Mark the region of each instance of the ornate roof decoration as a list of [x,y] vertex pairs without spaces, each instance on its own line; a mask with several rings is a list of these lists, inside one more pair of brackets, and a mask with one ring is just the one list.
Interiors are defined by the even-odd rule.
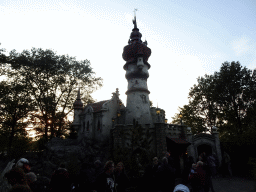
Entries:
[[[134,16],[134,20],[133,21],[134,27],[130,36],[130,38],[128,41],[128,45],[124,47],[123,53],[122,56],[126,63],[127,64],[135,62],[137,62],[137,58],[139,57],[143,57],[143,60],[144,64],[148,65],[149,69],[150,68],[150,64],[147,61],[151,54],[151,49],[147,47],[147,41],[143,42],[142,41],[141,39],[142,35],[137,27],[136,16]],[[125,64],[124,69],[126,66]]]
[[101,111],[103,104],[109,101],[110,100],[103,100],[105,101],[101,101],[96,103],[88,104],[89,105],[85,106],[84,110],[86,110],[87,107],[92,107],[93,111],[93,112],[97,112]]

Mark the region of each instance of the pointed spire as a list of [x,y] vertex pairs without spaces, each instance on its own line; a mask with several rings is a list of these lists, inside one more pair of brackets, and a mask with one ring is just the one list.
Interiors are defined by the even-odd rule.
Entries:
[[74,109],[83,109],[83,104],[80,97],[81,97],[80,94],[80,88],[79,86],[76,100],[73,105]]
[[117,89],[116,87],[116,94],[118,98],[120,96],[119,91],[118,87]]
[[135,15],[134,20],[132,20],[134,25],[134,29],[137,29],[136,17]]
[[136,16],[136,11],[138,11],[138,9],[134,9],[134,18],[133,22],[134,26],[134,29],[137,29]]
[[145,38],[145,41],[142,43],[147,46],[147,42]]
[[[130,38],[131,42],[130,43],[136,41],[140,42],[141,43],[142,43],[141,39],[142,35],[139,31],[138,27],[137,29],[136,13],[136,11],[139,9],[134,9],[134,19],[132,21],[134,25],[134,28],[132,30],[132,34],[131,32]],[[127,43],[129,44],[129,42]]]
[[77,100],[81,100],[80,95],[80,88],[79,86],[77,96]]
[[114,95],[112,97],[116,96],[118,99],[120,95],[119,93],[119,89],[117,88],[116,87],[116,92],[111,93]]

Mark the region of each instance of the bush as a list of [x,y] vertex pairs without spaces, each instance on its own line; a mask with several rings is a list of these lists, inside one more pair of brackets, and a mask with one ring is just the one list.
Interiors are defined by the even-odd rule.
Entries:
[[17,159],[24,155],[26,152],[26,151],[30,149],[31,145],[31,139],[26,137],[18,136],[20,137],[15,137],[13,140],[11,149],[8,151],[8,155],[7,153],[9,159]]

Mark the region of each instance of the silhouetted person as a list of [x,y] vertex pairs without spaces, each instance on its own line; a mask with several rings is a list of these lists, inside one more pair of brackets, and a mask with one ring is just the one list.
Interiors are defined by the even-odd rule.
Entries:
[[217,161],[213,155],[212,154],[207,157],[207,161],[210,171],[211,177],[214,178],[215,178],[217,171],[217,162],[215,161]]
[[24,158],[22,158],[16,163],[16,167],[18,167],[22,169],[24,169],[22,170],[26,173],[30,172],[31,168],[30,164],[28,160]]
[[174,192],[190,192],[189,188],[186,186],[182,184],[178,184],[177,187],[176,185],[173,191]]
[[115,169],[114,176],[115,176],[116,190],[119,192],[125,192],[126,188],[128,188],[130,185],[129,179],[125,172],[124,165],[122,162],[119,162],[116,167]]
[[104,167],[104,171],[97,177],[95,184],[95,190],[98,192],[116,192],[115,186],[116,188],[114,174],[114,162],[112,161],[107,161]]
[[173,168],[174,166],[174,159],[172,157],[170,152],[166,152],[166,155],[165,156],[168,160],[168,164],[172,166]]
[[231,176],[232,176],[231,164],[231,160],[229,155],[224,151],[223,155],[223,159],[224,163],[225,173],[228,173],[230,177]]
[[145,169],[143,177],[143,182],[142,186],[144,187],[143,190],[148,191],[155,191],[157,190],[157,186],[156,173],[160,164],[157,157],[154,157],[153,160],[153,162],[148,165]]
[[64,164],[61,164],[59,168],[56,170],[54,172],[51,178],[50,185],[50,191],[53,192],[60,192],[58,191],[65,192],[70,192],[71,188],[71,182],[69,174]]
[[168,192],[173,190],[174,189],[175,179],[175,170],[172,166],[168,164],[168,160],[167,157],[163,157],[162,162],[162,163],[158,168],[156,176],[157,176],[157,181],[158,185],[157,185],[159,189],[163,192]]
[[39,190],[37,180],[37,176],[34,174],[36,173],[30,172],[25,175],[26,177],[27,183],[29,187],[30,187],[33,192],[38,192]]
[[196,187],[192,190],[194,191],[199,192],[205,192],[206,178],[206,173],[204,169],[203,168],[203,163],[202,161],[198,161],[197,164],[196,168],[195,173],[190,174],[189,179],[193,184],[194,187]]
[[15,167],[9,171],[5,175],[5,176],[10,184],[12,185],[12,189],[11,187],[10,191],[15,192],[32,192],[29,186],[28,186],[26,178],[25,173],[22,168],[16,167]]

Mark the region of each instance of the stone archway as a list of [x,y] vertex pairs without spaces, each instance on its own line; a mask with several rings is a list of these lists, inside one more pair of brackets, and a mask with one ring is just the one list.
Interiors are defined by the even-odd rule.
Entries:
[[205,152],[207,156],[210,154],[212,154],[212,150],[213,152],[212,148],[213,147],[207,144],[202,144],[198,146],[197,149],[198,155],[199,155],[204,152]]
[[201,138],[201,139],[194,142],[194,146],[195,154],[196,159],[197,159],[201,152],[207,152],[205,151],[200,151],[203,150],[207,150],[207,151],[209,155],[209,152],[214,153],[216,153],[215,143],[212,141],[205,138]]
[[211,134],[202,133],[196,134],[193,135],[191,132],[187,133],[187,136],[188,140],[191,144],[188,148],[188,155],[193,157],[194,161],[196,162],[200,153],[204,151],[205,152],[206,152],[208,156],[211,153],[215,155],[219,163],[219,166],[221,166],[222,157],[221,154],[220,144],[219,140],[218,131],[217,133],[216,131]]
[[[215,139],[212,135],[206,134],[201,134],[193,137],[193,144],[194,156],[194,160],[197,161],[199,155],[203,152],[205,152],[207,156],[208,155],[214,153],[212,154],[217,154],[216,143]],[[218,161],[220,158],[221,157],[218,157]]]

